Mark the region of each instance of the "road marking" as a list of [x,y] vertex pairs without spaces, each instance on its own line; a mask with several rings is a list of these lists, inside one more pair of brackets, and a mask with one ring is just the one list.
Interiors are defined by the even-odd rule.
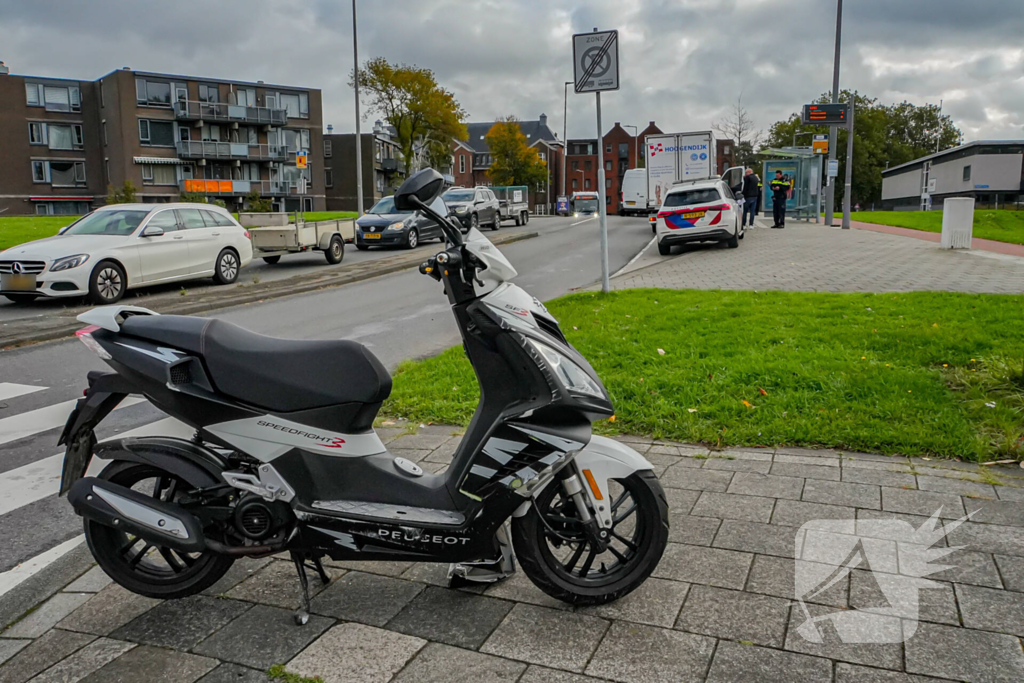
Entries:
[[[20,439],[64,425],[78,400],[76,399],[0,419],[0,445]],[[124,399],[115,409],[123,408],[146,401],[145,398],[131,396]]]
[[79,535],[46,551],[35,557],[7,571],[0,574],[0,596],[5,594],[46,567],[65,555],[78,546],[85,540],[84,535]]
[[[57,493],[59,489],[64,453],[60,453],[0,474],[0,515],[6,514],[14,510]],[[194,433],[192,428],[173,418],[169,417],[117,435],[111,438],[121,438],[157,435],[188,438]],[[98,473],[108,462],[94,457],[87,473],[92,476]]]
[[4,401],[28,394],[47,389],[47,387],[26,385],[14,383],[2,382],[0,385],[0,401]]
[[611,275],[611,279],[615,277],[626,270],[642,256],[657,240],[657,236],[655,235],[628,263]]
[[587,218],[570,224],[570,227],[584,223],[593,220],[597,218],[597,216],[591,216]]

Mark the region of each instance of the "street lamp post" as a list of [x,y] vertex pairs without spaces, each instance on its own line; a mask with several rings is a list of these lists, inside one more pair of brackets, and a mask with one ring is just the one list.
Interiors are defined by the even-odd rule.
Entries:
[[567,192],[566,167],[566,159],[568,150],[567,141],[567,89],[569,85],[574,85],[574,81],[566,81],[563,88],[564,94],[563,121],[563,138],[562,181],[562,195],[565,196]]
[[354,72],[355,107],[355,123],[357,198],[357,212],[361,217],[364,209],[363,198],[363,186],[360,125],[359,84],[359,70],[357,39],[357,27],[356,0],[352,0],[353,28]]
[[[843,0],[837,0],[837,13],[834,60],[832,99],[832,104],[839,103],[839,87],[841,43],[842,13]],[[834,201],[834,183],[830,177],[826,190],[825,222],[827,226],[831,227],[833,223]],[[830,162],[836,159],[837,133],[837,127],[833,124],[830,128],[829,147],[829,154],[828,158]]]

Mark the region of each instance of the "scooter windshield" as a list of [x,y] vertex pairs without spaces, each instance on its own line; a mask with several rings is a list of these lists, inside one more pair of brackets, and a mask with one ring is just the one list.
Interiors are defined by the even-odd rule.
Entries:
[[516,277],[517,271],[497,247],[476,228],[472,228],[466,237],[465,248],[488,267],[478,272],[477,277],[486,284],[482,289],[478,288],[477,295],[482,294],[492,290],[501,284]]

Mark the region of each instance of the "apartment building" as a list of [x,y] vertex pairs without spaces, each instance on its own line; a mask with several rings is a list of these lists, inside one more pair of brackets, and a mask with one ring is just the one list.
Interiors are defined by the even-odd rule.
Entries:
[[[564,144],[547,124],[547,115],[541,114],[537,120],[517,122],[529,146],[537,148],[540,158],[546,162],[548,167],[548,180],[529,190],[529,201],[531,209],[541,213],[553,213],[555,199],[560,192]],[[485,137],[496,122],[467,123],[467,140],[453,142],[452,155],[452,175],[454,185],[468,187],[493,184],[487,173],[493,160]]]
[[[648,126],[634,137],[618,122],[603,136],[606,204],[608,213],[617,213],[620,209],[622,180],[627,169],[643,167],[645,136],[663,133],[652,120]],[[572,192],[598,191],[598,147],[596,139],[569,139],[567,143],[566,193],[571,196]]]
[[[324,177],[319,151],[323,147],[321,92],[315,89],[136,71],[124,67],[93,82],[0,74],[0,169],[0,207],[9,214],[79,214],[104,202],[109,187],[131,181],[141,202],[169,202],[189,193],[221,200],[231,209],[241,209],[251,191],[271,200],[276,209],[325,209]],[[311,152],[307,169],[298,169],[294,160],[299,149]]]
[[[377,120],[372,132],[361,133],[361,160],[364,210],[368,210],[382,197],[393,194],[405,174],[406,170],[399,148],[394,139],[394,129]],[[356,137],[355,133],[343,134],[334,134],[330,126],[323,140],[324,181],[326,197],[326,208],[330,211],[357,211]]]

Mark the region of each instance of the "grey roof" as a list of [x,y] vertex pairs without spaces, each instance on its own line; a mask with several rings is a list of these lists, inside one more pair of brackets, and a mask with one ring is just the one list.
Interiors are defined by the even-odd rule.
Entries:
[[[463,142],[476,153],[489,153],[489,147],[486,141],[485,137],[496,122],[489,122],[467,123],[468,139]],[[539,139],[554,143],[557,138],[547,124],[543,124],[538,120],[532,121],[518,121],[519,127],[528,140],[528,144],[532,145]]]
[[1024,145],[1024,140],[977,140],[955,147],[944,150],[934,154],[927,155],[905,163],[881,171],[883,176],[892,174],[902,169],[907,169],[917,165],[923,164],[923,162],[954,154],[963,150],[978,146],[1017,146]]

